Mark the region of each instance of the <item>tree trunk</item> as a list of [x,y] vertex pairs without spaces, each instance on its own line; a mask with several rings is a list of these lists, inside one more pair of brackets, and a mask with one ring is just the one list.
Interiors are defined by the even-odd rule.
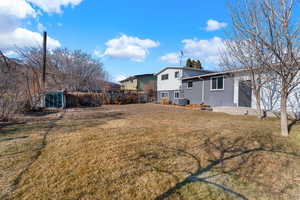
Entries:
[[285,94],[281,94],[281,132],[282,136],[288,137],[287,136],[289,135],[288,124],[287,106],[287,96]]
[[256,102],[256,107],[257,117],[258,119],[262,119],[264,117],[264,113],[262,112],[260,98],[261,87],[257,85],[257,81],[259,80],[255,79],[255,75],[254,71],[252,71],[251,78],[252,78],[251,82],[252,86],[253,91],[254,89],[254,94]]
[[258,119],[262,119],[264,118],[264,114],[261,108],[260,95],[260,91],[256,91],[254,92],[256,101],[257,116]]

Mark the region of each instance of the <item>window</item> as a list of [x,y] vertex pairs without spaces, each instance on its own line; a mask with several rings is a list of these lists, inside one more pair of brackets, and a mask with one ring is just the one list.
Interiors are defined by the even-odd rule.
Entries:
[[211,78],[211,90],[223,90],[224,88],[224,78],[223,76],[221,77],[215,77]]
[[175,78],[178,78],[179,76],[179,71],[176,71],[175,74]]
[[168,74],[165,74],[161,76],[161,80],[168,80]]
[[180,98],[180,92],[179,91],[175,91],[174,96],[175,100],[176,99]]
[[187,84],[187,88],[192,88],[193,86],[193,82],[191,81],[190,80]]
[[169,97],[169,93],[167,92],[162,92],[161,94],[161,98],[168,97]]

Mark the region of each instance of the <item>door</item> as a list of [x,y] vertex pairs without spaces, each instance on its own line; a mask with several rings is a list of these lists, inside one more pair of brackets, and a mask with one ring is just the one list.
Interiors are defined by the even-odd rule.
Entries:
[[240,81],[239,84],[239,107],[251,107],[252,98],[252,94],[251,81]]

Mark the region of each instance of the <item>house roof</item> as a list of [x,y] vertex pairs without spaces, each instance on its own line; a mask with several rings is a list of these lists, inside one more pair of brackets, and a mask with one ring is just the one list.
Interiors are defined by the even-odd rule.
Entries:
[[183,78],[182,80],[187,80],[203,78],[215,76],[229,74],[237,73],[247,71],[246,69],[241,69],[237,70],[233,70],[229,71],[218,72],[210,73],[202,75],[195,76]]
[[178,69],[182,70],[195,71],[208,73],[212,73],[214,71],[205,70],[201,69],[191,68],[179,66],[169,66],[171,67],[167,67],[161,70],[160,72],[156,73],[156,75],[158,75],[165,71],[165,70],[170,69]]
[[108,81],[104,81],[104,85],[106,86],[110,86],[117,87],[121,85],[113,82]]
[[137,75],[131,76],[125,79],[120,81],[122,84],[122,82],[126,82],[126,81],[134,79],[143,77],[148,76],[155,76],[155,74],[139,74],[141,75]]

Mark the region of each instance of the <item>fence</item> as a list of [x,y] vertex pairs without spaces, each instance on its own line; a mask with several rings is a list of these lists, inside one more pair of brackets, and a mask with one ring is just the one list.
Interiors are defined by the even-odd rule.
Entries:
[[104,93],[84,93],[78,92],[66,93],[66,107],[95,107],[99,106],[103,104],[105,105],[112,104],[126,104],[141,103],[145,103],[149,102],[154,101],[154,98],[146,93],[142,92],[130,91],[125,91],[127,92]]

